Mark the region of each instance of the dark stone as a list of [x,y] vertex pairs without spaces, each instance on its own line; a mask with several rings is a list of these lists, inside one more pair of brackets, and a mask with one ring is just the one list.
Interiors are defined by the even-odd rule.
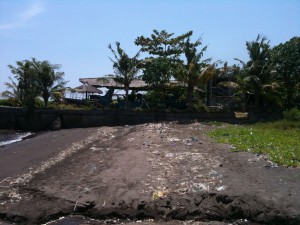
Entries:
[[61,119],[62,118],[58,117],[51,123],[50,129],[53,131],[56,130],[60,130],[62,128],[62,124]]

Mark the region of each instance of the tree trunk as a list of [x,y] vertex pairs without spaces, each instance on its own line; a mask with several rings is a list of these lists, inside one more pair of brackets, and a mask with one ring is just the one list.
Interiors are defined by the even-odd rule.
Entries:
[[288,108],[292,107],[293,101],[293,95],[295,88],[293,81],[292,83],[290,79],[288,79],[287,81],[286,79],[286,83],[287,97],[286,95],[287,99],[286,103]]
[[125,86],[125,110],[128,110],[128,97],[129,87],[127,86]]
[[47,93],[43,93],[42,97],[43,97],[45,109],[48,105],[48,102],[50,95]]
[[48,104],[48,98],[44,99],[45,108],[47,108]]
[[192,102],[193,104],[193,93],[194,87],[190,84],[188,84],[187,91],[188,108],[189,108],[191,109],[193,105]]
[[207,106],[211,106],[211,102],[212,90],[212,80],[209,80],[207,84]]
[[259,112],[260,110],[260,95],[261,97],[260,91],[256,90],[255,94],[254,95],[254,108],[256,112]]

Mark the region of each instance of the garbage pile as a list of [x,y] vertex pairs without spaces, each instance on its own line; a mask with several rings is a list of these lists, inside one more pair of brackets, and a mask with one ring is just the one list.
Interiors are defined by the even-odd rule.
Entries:
[[[217,156],[212,156],[209,152],[209,146],[206,146],[201,139],[201,130],[198,136],[190,136],[182,131],[171,128],[170,123],[158,123],[156,124],[145,124],[140,126],[142,132],[148,135],[143,138],[145,139],[142,148],[146,149],[149,154],[147,156],[147,160],[151,163],[153,174],[148,176],[147,180],[143,181],[146,188],[145,193],[152,194],[152,199],[162,198],[172,193],[183,195],[189,192],[223,191],[227,188],[222,183],[222,175],[219,169],[222,165]],[[197,123],[190,125],[197,128]]]

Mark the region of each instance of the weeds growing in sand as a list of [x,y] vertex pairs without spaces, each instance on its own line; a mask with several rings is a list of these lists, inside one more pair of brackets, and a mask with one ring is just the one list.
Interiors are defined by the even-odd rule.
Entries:
[[227,124],[223,126],[218,127],[209,133],[209,136],[212,137],[219,142],[231,144],[234,146],[233,151],[248,151],[256,153],[268,155],[271,161],[283,166],[300,166],[300,144],[299,140],[300,136],[300,121],[294,121],[280,120],[280,121],[264,123],[259,123],[252,125],[231,125]]

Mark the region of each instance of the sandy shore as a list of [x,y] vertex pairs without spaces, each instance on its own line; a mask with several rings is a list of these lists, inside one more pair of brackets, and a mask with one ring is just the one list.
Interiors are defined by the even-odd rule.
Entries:
[[85,139],[97,130],[97,128],[90,128],[82,129],[71,129],[40,133],[36,137],[29,139],[24,140],[20,142],[14,143],[0,148],[0,180],[10,177],[14,177],[23,173],[30,169],[38,168],[42,162],[46,161],[55,156],[63,150],[68,148],[74,143],[78,142]]
[[[28,140],[1,149],[0,170],[1,183],[0,190],[0,218],[7,223],[26,224],[42,224],[65,215],[66,219],[57,221],[51,224],[107,224],[107,221],[116,224],[126,221],[132,223],[137,220],[142,220],[139,224],[217,224],[300,224],[300,168],[272,168],[266,157],[248,153],[232,153],[228,145],[218,144],[209,139],[206,134],[213,126],[197,123],[186,124],[166,123],[158,123],[129,126],[62,130],[43,134]],[[98,221],[70,219],[69,215],[82,215],[88,218],[100,219]]]

